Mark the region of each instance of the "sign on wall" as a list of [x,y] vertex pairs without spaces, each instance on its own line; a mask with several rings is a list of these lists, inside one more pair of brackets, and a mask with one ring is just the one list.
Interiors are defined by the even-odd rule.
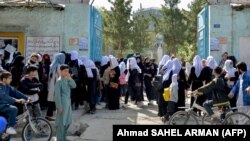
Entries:
[[[213,51],[217,51],[221,50],[223,52],[227,51],[227,47],[226,49],[227,43],[227,37],[211,37],[210,42],[210,50]],[[223,51],[224,50],[226,51]]]
[[39,53],[43,55],[44,54],[49,54],[52,60],[53,58],[53,54],[58,53],[60,50],[60,37],[27,37],[26,44],[25,55],[27,59],[33,53]]

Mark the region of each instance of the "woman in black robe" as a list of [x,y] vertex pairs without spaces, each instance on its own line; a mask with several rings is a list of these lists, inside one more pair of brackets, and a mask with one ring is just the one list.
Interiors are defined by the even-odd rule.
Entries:
[[163,116],[166,114],[167,114],[167,108],[168,102],[165,101],[163,97],[164,89],[170,87],[171,83],[172,83],[172,79],[173,71],[172,72],[173,62],[170,60],[168,60],[164,66],[162,68],[163,75],[162,82],[162,88],[160,90],[160,94],[158,98],[158,116],[162,117]]
[[119,83],[120,71],[118,61],[115,59],[117,58],[111,57],[110,60],[111,69],[110,74],[110,82],[109,86],[108,103],[108,108],[111,110],[115,110],[120,108],[120,101],[119,103],[120,96]]
[[175,110],[180,110],[183,108],[178,108],[179,107],[185,107],[185,91],[188,87],[186,78],[185,73],[185,72],[182,68],[182,66],[178,59],[176,58],[174,59],[173,60],[173,73],[178,75],[178,95],[177,109]]
[[[201,58],[197,55],[196,55],[193,60],[193,67],[191,69],[190,74],[188,80],[188,84],[191,85],[191,91],[193,91],[203,86],[203,83],[201,79],[200,78],[201,71],[202,69],[201,62]],[[200,102],[203,100],[198,100],[201,98],[198,98],[197,101],[198,104],[202,105],[203,103]],[[191,105],[189,106],[192,106],[194,101],[194,99],[195,98],[191,97]]]
[[139,108],[140,107],[142,106],[143,96],[141,92],[142,91],[141,86],[142,84],[140,78],[141,69],[140,68],[137,64],[136,60],[134,57],[130,58],[129,57],[128,64],[129,68],[128,69],[128,91],[125,98],[125,104],[127,104],[129,96],[133,97],[133,100],[135,100],[135,104],[137,104]]
[[[93,114],[95,114],[96,108],[96,97],[97,91],[96,93],[97,88],[97,84],[98,74],[99,76],[98,71],[93,61],[89,59],[85,58],[83,60],[83,64],[85,68],[87,75],[87,82],[86,80],[87,88],[87,93],[86,97],[87,101],[89,104],[89,108],[88,113]],[[83,69],[83,65],[81,68]]]
[[[203,59],[202,62],[202,67],[203,67],[201,71],[200,78],[200,79],[203,83],[204,84],[208,84],[211,80],[212,82],[212,74],[213,70],[208,66],[207,65],[207,61]],[[205,100],[212,100],[212,94],[208,94],[210,95],[201,95],[200,102],[201,103],[205,102]]]

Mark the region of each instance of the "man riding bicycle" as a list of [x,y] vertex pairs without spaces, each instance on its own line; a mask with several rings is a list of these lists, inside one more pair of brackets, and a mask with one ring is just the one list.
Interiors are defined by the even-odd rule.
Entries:
[[212,100],[206,100],[203,104],[203,106],[206,110],[208,114],[211,118],[213,120],[217,121],[219,120],[215,114],[214,113],[212,109],[213,106],[219,106],[217,107],[223,106],[229,104],[229,100],[225,90],[225,84],[223,78],[220,77],[222,72],[222,70],[220,67],[216,67],[213,72],[213,73],[215,77],[211,82],[196,90],[192,92],[192,93],[196,95],[200,95],[204,94],[208,96],[206,97],[211,97],[212,94]]
[[23,94],[12,87],[10,85],[11,79],[12,81],[12,77],[11,73],[6,71],[7,72],[2,72],[0,76],[0,114],[6,116],[8,123],[8,127],[6,131],[7,134],[16,134],[16,129],[15,131],[14,127],[16,123],[16,119],[17,113],[18,111],[16,106],[14,106],[14,103],[19,103],[23,104],[25,101],[29,100],[29,98]]

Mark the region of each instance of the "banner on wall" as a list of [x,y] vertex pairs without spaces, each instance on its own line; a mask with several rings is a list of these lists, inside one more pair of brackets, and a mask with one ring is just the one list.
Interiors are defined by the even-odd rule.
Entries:
[[53,56],[54,54],[59,52],[60,50],[60,38],[59,36],[57,37],[27,37],[26,42],[25,57],[28,59],[31,54],[34,53],[46,54],[50,55],[51,59],[53,59]]

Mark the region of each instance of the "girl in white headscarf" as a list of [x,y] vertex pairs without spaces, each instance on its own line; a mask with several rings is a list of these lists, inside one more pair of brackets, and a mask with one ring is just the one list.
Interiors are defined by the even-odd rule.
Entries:
[[207,60],[203,59],[202,62],[202,68],[203,66],[200,76],[201,81],[203,81],[203,83],[207,84],[212,81],[213,77],[212,75],[213,69],[212,69],[208,66],[207,65]]
[[[191,70],[188,80],[188,84],[191,85],[191,90],[193,91],[201,87],[202,85],[203,87],[203,83],[200,77],[201,71],[202,69],[201,60],[200,56],[196,55],[193,60],[193,65],[191,69]],[[204,96],[203,98],[199,97],[197,101],[198,103],[198,104],[202,105],[205,99],[204,100]],[[191,99],[191,107],[193,103],[194,102],[194,98],[192,96]],[[202,100],[199,100],[200,99]]]
[[93,114],[95,113],[96,109],[96,105],[97,91],[99,75],[99,72],[96,66],[93,61],[85,57],[83,57],[81,58],[82,62],[83,67],[84,66],[87,73],[87,85],[88,89],[87,94],[87,100],[89,104],[90,109],[89,109],[88,113]]
[[164,124],[166,120],[167,121],[171,115],[172,116],[177,110],[178,94],[178,76],[177,74],[173,74],[172,77],[172,82],[170,86],[170,101],[168,102],[167,113],[168,114],[164,115],[163,123],[164,121]]
[[[226,83],[226,92],[229,93],[230,93],[230,92],[232,88],[236,83],[239,77],[239,75],[236,68],[234,68],[234,65],[232,60],[226,60],[224,64],[223,71],[222,77],[223,75],[224,77],[224,79]],[[235,95],[233,98],[229,99],[230,101],[230,106],[232,107],[236,107],[236,105],[237,99]]]
[[79,83],[80,85],[80,78],[84,76],[80,76],[80,65],[82,64],[79,58],[78,53],[76,50],[74,50],[70,52],[70,59],[68,63],[69,67],[70,67],[70,71],[72,75],[72,79],[76,82],[77,87],[71,90],[71,94],[72,106],[74,110],[77,110],[80,104],[81,92],[80,87]]
[[230,89],[231,88],[234,86],[235,82],[235,81],[232,80],[236,77],[236,74],[235,74],[237,70],[235,70],[237,69],[233,67],[233,62],[230,60],[226,60],[224,66],[223,70],[225,71],[225,78],[227,81],[226,80],[227,84],[227,85]]
[[173,61],[169,60],[168,60],[164,66],[162,67],[163,73],[163,82],[167,80],[169,80],[170,77],[171,79],[171,73],[173,73],[172,69],[173,67]]
[[173,61],[173,69],[172,67],[173,71],[173,74],[177,74],[178,75],[179,74],[181,69],[182,69],[182,65],[181,64],[177,58],[174,58]]
[[178,86],[179,84],[179,89],[178,94],[179,100],[178,98],[177,105],[179,107],[185,107],[185,90],[186,90],[188,86],[187,85],[187,81],[184,69],[182,69],[182,65],[181,64],[177,58],[174,58],[173,61],[173,74],[177,74],[178,79],[179,83]]
[[101,100],[102,102],[106,102],[106,107],[108,107],[108,99],[107,95],[108,96],[109,80],[109,76],[111,68],[110,65],[110,58],[107,56],[103,56],[102,58],[101,67],[100,74],[102,86],[102,96]]
[[119,97],[120,99],[119,83],[120,71],[118,62],[116,58],[114,57],[110,57],[110,66],[111,68],[109,76],[109,79],[110,83],[109,81],[108,100],[108,108],[111,110],[115,110],[120,108]]
[[164,55],[162,59],[159,63],[158,74],[162,73],[162,68],[166,63],[169,59],[170,61],[170,57],[168,55]]
[[49,76],[48,85],[48,95],[47,99],[48,103],[48,109],[46,117],[49,120],[56,120],[53,117],[53,113],[55,106],[55,85],[56,81],[60,76],[60,69],[59,69],[61,65],[65,63],[65,55],[63,53],[59,53],[54,55],[54,58],[50,66]]
[[142,106],[143,96],[141,93],[141,86],[142,84],[140,80],[140,76],[141,70],[139,66],[138,66],[135,58],[133,57],[128,59],[128,65],[127,63],[128,69],[127,77],[128,79],[128,94],[125,99],[125,105],[126,103],[127,105],[129,96],[131,96],[131,98],[134,102],[135,99],[136,104],[140,107]]
[[206,62],[207,62],[207,66],[211,68],[212,70],[216,69],[214,68],[218,66],[218,65],[216,61],[212,56],[208,56]]
[[85,67],[87,74],[88,78],[93,78],[94,76],[92,70],[92,69],[96,69],[97,72],[98,70],[95,64],[92,60],[88,59],[87,60],[83,60],[82,62]]
[[200,56],[196,55],[193,60],[193,65],[195,69],[195,73],[196,77],[199,77],[202,69],[201,60]]
[[163,94],[165,88],[169,88],[169,87],[171,84],[172,80],[171,80],[173,73],[172,69],[173,67],[173,62],[172,60],[168,60],[162,68],[163,73],[162,84],[162,89],[160,89],[160,92],[158,96],[159,100],[158,98],[158,116],[162,117],[167,114],[167,108],[168,102],[164,101]]

